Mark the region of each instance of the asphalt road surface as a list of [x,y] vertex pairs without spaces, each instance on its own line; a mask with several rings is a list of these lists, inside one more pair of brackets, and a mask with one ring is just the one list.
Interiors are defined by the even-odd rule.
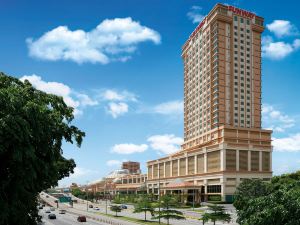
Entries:
[[72,225],[76,224],[93,225],[106,225],[108,224],[101,223],[87,218],[87,222],[82,223],[77,221],[77,216],[69,213],[68,212],[65,214],[60,214],[59,215],[58,210],[52,211],[50,212],[53,213],[56,215],[56,219],[48,219],[48,217],[49,213],[45,213],[45,210],[50,208],[48,207],[44,207],[44,209],[40,209],[39,213],[43,218],[44,225]]

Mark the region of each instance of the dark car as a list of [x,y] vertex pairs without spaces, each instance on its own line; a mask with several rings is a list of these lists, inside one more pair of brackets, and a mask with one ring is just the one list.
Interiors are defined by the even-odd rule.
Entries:
[[37,208],[42,209],[43,209],[43,206],[41,205]]
[[84,216],[78,216],[77,221],[80,222],[86,222],[86,217]]
[[93,208],[93,205],[89,205],[89,208]]
[[124,205],[119,206],[123,209],[127,209],[127,207],[128,206]]
[[48,215],[48,219],[56,219],[56,215],[52,213]]

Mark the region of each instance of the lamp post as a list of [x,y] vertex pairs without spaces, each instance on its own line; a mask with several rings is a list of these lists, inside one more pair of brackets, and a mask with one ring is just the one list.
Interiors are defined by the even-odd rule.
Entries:
[[195,173],[193,173],[193,212],[195,209]]
[[107,215],[107,196],[106,194],[107,182],[105,177],[105,211]]
[[86,198],[87,208],[87,212],[88,210],[88,182],[87,180],[86,191]]
[[161,209],[160,196],[160,167],[157,168],[159,168],[158,171],[158,195],[159,209],[159,225],[161,223],[160,220],[160,209],[161,211],[160,207]]

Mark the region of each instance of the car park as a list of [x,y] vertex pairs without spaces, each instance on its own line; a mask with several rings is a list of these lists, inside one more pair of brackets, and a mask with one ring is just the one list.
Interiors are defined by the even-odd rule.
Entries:
[[56,215],[52,213],[48,215],[48,219],[56,219]]
[[84,216],[78,216],[77,221],[80,222],[86,222],[86,217]]

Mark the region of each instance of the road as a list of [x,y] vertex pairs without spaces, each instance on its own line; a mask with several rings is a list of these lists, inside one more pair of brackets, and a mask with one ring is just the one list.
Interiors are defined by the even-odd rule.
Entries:
[[[48,217],[49,213],[45,213],[45,210],[49,208],[50,207],[44,207],[44,209],[40,210],[39,213],[43,218],[44,225],[66,225],[81,224],[83,223],[81,223],[77,221],[77,216],[69,213],[63,214],[59,214],[57,210],[56,211],[50,213],[54,213],[56,215],[56,219],[48,219]],[[92,220],[87,219],[87,222],[83,224],[87,225],[108,225],[105,223],[103,223]]]
[[[73,212],[82,214],[83,215],[89,215],[96,218],[108,218],[104,216],[96,213],[98,212],[105,213],[105,201],[97,203],[99,204],[88,202],[95,207],[99,207],[100,211],[97,211],[93,208],[88,208],[87,212],[87,206],[86,201],[80,201],[80,203],[74,204],[72,209],[66,204],[59,203],[59,208],[64,208]],[[180,209],[184,214],[188,218],[184,221],[176,220],[170,220],[170,224],[175,225],[183,225],[181,224],[190,225],[198,225],[202,223],[202,222],[198,220],[201,216],[201,212],[197,212],[198,208],[194,211],[191,209]],[[123,210],[117,215],[124,216],[144,220],[144,213],[133,213],[133,206],[128,205],[128,209]],[[227,211],[232,215],[233,221],[237,220],[236,219],[236,215],[234,207],[231,205],[224,205]],[[136,223],[124,221],[120,220],[121,219],[110,218],[113,222],[118,223],[121,225],[131,225]],[[235,222],[228,223],[216,222],[216,225],[221,225],[225,224],[234,225],[238,224]],[[114,215],[114,212],[110,212],[110,202],[107,202],[108,207],[107,208],[107,212]],[[54,203],[55,197],[49,196],[48,200],[52,201],[56,207],[56,203]],[[152,216],[147,212],[147,219],[150,220]],[[210,221],[207,225],[211,225]],[[200,209],[205,210],[205,207]],[[162,220],[163,223],[167,221]]]

